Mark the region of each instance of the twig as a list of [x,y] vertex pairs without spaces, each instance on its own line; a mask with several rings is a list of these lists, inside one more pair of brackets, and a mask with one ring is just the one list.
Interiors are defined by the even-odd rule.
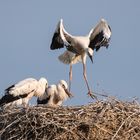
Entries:
[[122,123],[114,135],[111,140],[115,140],[113,139],[115,138],[122,127],[129,118],[136,114],[136,112],[132,114],[127,117]]

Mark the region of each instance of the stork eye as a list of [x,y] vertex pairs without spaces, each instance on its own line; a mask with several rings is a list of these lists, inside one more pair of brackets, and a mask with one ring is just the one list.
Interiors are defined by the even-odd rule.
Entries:
[[62,85],[62,86],[65,90],[65,85],[63,84]]
[[47,82],[45,86],[47,89],[48,85]]

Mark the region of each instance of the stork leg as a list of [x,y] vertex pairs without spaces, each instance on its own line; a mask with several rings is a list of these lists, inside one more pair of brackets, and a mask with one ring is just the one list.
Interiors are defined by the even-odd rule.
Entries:
[[69,75],[69,93],[71,89],[71,87],[72,75],[72,64],[70,64],[70,68]]
[[94,95],[93,94],[93,93],[90,89],[87,78],[86,70],[86,66],[84,62],[83,65],[83,75],[88,89],[88,94],[92,99],[96,99],[98,98]]

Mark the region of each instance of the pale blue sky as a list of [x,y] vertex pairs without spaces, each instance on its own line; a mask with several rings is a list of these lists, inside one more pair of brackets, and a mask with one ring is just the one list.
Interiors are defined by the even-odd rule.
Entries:
[[[56,83],[58,80],[63,79],[68,81],[69,66],[62,64],[57,58],[65,49],[54,51],[50,51],[50,45],[53,34],[57,24],[60,18],[63,18],[65,27],[68,32],[74,35],[84,35],[88,33],[92,27],[96,25],[101,18],[106,18],[112,29],[112,36],[109,48],[107,49],[103,48],[98,52],[94,54],[94,63],[92,64],[88,58],[87,61],[88,77],[90,85],[95,92],[100,92],[104,91],[119,98],[128,99],[135,96],[140,97],[139,89],[140,85],[140,49],[139,45],[140,21],[140,0],[119,0],[115,1],[111,0],[90,0],[86,1],[76,0],[68,0],[70,1],[62,0],[58,1],[54,0],[0,0],[0,92],[2,97],[4,89],[13,84],[23,79],[30,77],[38,78],[42,77],[46,77],[50,84]],[[64,103],[68,105],[85,104],[92,101],[91,99],[87,97],[87,89],[83,79],[81,62],[78,64],[73,66],[73,72],[72,91],[75,97]]]

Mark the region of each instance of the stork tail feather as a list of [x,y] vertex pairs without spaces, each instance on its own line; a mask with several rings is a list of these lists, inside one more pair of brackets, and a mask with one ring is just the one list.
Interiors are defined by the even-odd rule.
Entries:
[[79,55],[77,55],[69,51],[65,51],[65,52],[58,57],[58,58],[62,63],[67,64],[71,64],[69,63],[74,64],[75,64],[79,62],[81,62],[81,56]]

